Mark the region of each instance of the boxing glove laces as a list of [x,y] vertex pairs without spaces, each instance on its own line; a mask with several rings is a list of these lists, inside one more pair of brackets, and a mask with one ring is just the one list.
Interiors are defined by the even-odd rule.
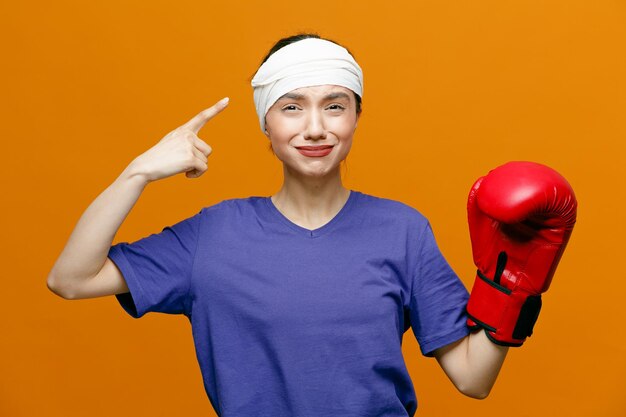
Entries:
[[468,317],[467,323],[471,330],[484,329],[491,342],[506,346],[521,346],[532,333],[541,308],[541,294],[547,291],[576,222],[577,202],[573,191],[566,179],[554,170],[544,165],[532,162],[515,161],[507,163],[492,170],[485,176],[478,179],[470,190],[467,207],[469,228],[474,262],[477,268],[477,273],[466,309]]

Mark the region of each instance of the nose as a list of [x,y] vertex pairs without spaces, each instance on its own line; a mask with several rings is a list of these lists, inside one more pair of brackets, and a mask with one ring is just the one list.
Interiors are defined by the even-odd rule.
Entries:
[[326,132],[324,124],[323,116],[319,110],[313,110],[308,114],[306,128],[303,137],[308,140],[317,140],[326,138]]

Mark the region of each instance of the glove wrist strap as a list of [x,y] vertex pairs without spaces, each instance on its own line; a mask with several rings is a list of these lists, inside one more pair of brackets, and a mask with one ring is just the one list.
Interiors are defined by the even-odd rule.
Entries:
[[521,291],[512,290],[504,287],[486,277],[478,270],[466,310],[469,317],[488,332],[490,339],[496,343],[508,346],[521,346],[525,339],[532,334],[532,330],[538,316],[541,306],[541,295],[529,295]]

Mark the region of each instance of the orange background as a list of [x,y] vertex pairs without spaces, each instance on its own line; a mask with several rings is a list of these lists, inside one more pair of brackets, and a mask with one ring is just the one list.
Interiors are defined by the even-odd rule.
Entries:
[[570,180],[580,203],[578,222],[548,294],[534,334],[523,347],[511,350],[491,395],[482,402],[458,394],[434,360],[421,357],[411,330],[405,334],[403,349],[420,404],[418,416],[625,416],[626,357],[624,321],[624,199],[626,118],[626,1],[388,1],[371,8],[361,1],[304,2],[270,1],[230,2],[170,1],[133,2],[114,0],[91,2],[66,1],[4,2],[0,4],[2,49],[1,92],[3,222],[0,369],[0,416],[215,416],[205,394],[187,318],[153,313],[134,321],[112,297],[74,301],[63,300],[46,289],[46,277],[84,209],[116,178],[131,160],[154,145],[161,137],[225,95],[231,97],[231,106],[198,135],[213,147],[208,172],[194,181],[179,175],[149,185],[113,241],[135,241],[227,198],[274,194],[282,181],[281,163],[271,154],[257,124],[249,81],[266,52],[278,38],[309,29],[345,44],[365,70],[364,110],[344,175],[346,187],[412,204],[430,218],[441,249],[469,289],[475,279],[464,205],[473,180],[508,160],[533,160],[552,166]]

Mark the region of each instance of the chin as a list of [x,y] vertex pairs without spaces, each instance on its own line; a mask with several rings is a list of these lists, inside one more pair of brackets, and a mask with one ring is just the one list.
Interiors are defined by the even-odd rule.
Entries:
[[339,172],[339,165],[330,167],[326,166],[320,167],[309,167],[309,169],[298,167],[288,166],[286,171],[294,175],[305,177],[318,178],[322,178],[333,175]]

